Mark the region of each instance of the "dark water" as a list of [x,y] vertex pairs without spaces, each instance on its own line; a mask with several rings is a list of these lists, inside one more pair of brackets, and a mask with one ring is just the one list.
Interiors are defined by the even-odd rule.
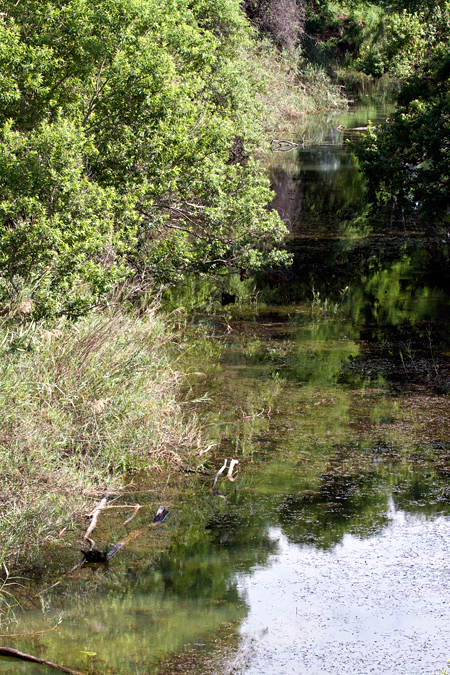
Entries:
[[[274,204],[291,227],[290,247],[295,256],[292,272],[265,271],[258,279],[234,280],[232,289],[250,305],[198,318],[211,338],[200,342],[191,370],[205,374],[191,377],[189,398],[203,401],[212,447],[205,455],[194,454],[192,464],[202,472],[174,475],[150,492],[122,496],[122,502],[147,504],[125,531],[145,526],[158,503],[165,503],[172,513],[160,527],[145,531],[105,566],[86,566],[32,603],[35,609],[15,610],[16,622],[3,625],[12,634],[36,632],[34,636],[7,639],[9,645],[87,673],[138,675],[149,673],[248,673],[283,674],[354,673],[436,675],[450,657],[450,484],[450,420],[449,269],[447,233],[437,230],[417,231],[395,222],[385,225],[368,214],[362,179],[346,141],[358,127],[386,118],[390,107],[365,105],[336,117],[322,118],[297,131],[304,145],[294,152],[272,155],[270,170],[277,193]],[[212,478],[226,457],[240,460],[237,481],[218,480],[218,490],[227,500],[211,493]],[[55,577],[72,566],[77,550],[63,547],[56,553]],[[46,670],[38,666],[0,661],[0,673],[40,673]],[[109,542],[119,540],[123,518],[114,517],[97,536]],[[40,633],[53,627],[61,619],[58,630]]]

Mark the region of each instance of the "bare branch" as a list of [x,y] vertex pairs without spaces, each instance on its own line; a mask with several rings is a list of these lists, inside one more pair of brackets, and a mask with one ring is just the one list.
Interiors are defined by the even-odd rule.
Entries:
[[0,656],[15,658],[19,660],[24,661],[36,663],[47,666],[69,674],[70,675],[84,675],[78,671],[73,670],[36,657],[32,656],[11,648],[0,647]]
[[100,88],[100,82],[101,76],[107,57],[105,56],[100,66],[99,71],[97,77],[95,92],[92,96],[88,106],[88,110],[82,122],[83,128],[86,124],[88,119],[92,112],[94,108],[96,99],[97,99],[100,92],[105,87],[108,80],[106,79],[102,86]]

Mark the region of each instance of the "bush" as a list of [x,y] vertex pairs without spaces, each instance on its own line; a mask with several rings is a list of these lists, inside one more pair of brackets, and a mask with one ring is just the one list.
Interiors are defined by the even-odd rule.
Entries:
[[297,45],[303,29],[305,14],[303,0],[244,0],[242,6],[245,12],[252,22],[257,26],[261,33],[270,36],[278,46],[293,50]]
[[32,300],[31,313],[34,319],[65,314],[78,317],[103,300],[114,285],[134,275],[148,284],[173,283],[189,272],[215,274],[219,270],[258,267],[281,242],[286,231],[277,214],[266,209],[272,197],[263,167],[258,162],[238,163],[230,158],[238,136],[247,155],[254,155],[259,143],[263,109],[259,102],[261,85],[247,68],[253,35],[238,0],[203,0],[199,2],[162,0],[51,0],[44,5],[34,0],[23,5],[7,0],[0,15],[0,225],[0,305],[5,309],[25,297]]

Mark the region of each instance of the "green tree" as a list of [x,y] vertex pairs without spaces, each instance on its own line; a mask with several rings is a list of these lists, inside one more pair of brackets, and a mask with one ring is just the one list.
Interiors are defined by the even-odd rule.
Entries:
[[[286,232],[278,216],[266,208],[271,195],[262,167],[248,157],[256,146],[261,110],[257,103],[259,83],[247,73],[252,47],[251,31],[237,0],[96,0],[5,1],[0,19],[0,125],[0,186],[1,210],[0,302],[12,302],[23,294],[32,298],[37,316],[59,312],[80,313],[99,300],[115,283],[134,275],[146,283],[172,282],[187,272],[218,274],[226,268],[257,267],[264,261],[285,262],[286,256],[276,248]],[[243,149],[236,159],[231,151],[236,145]]]
[[450,209],[450,79],[450,66],[449,45],[445,44],[435,51],[434,56],[405,84],[399,97],[399,107],[389,120],[377,130],[372,129],[366,136],[361,137],[356,147],[356,153],[360,160],[362,169],[367,176],[370,200],[377,205],[389,203],[403,212],[441,219],[447,217]]

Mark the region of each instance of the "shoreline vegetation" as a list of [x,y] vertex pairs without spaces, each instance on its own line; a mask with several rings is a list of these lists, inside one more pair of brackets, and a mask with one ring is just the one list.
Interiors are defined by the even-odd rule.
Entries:
[[[251,157],[263,154],[273,132],[321,109],[346,106],[342,87],[333,84],[322,68],[298,64],[299,52],[255,33],[237,2],[199,2],[196,13],[186,1],[178,4],[178,29],[173,26],[176,16],[164,14],[165,3],[127,1],[70,3],[65,7],[55,0],[47,14],[35,3],[8,2],[0,21],[3,43],[0,58],[5,76],[1,85],[4,104],[0,142],[1,250],[0,260],[1,440],[0,445],[1,483],[0,560],[12,571],[39,559],[39,550],[58,541],[58,533],[92,507],[102,493],[117,487],[133,472],[159,472],[187,461],[192,452],[206,445],[194,407],[182,399],[185,376],[175,357],[180,336],[170,315],[163,315],[154,304],[139,314],[124,302],[114,309],[109,306],[119,287],[128,283],[132,304],[140,306],[142,298],[151,298],[151,289],[174,284],[187,273],[215,274],[221,269],[288,263],[281,244],[286,230],[277,214],[266,209],[272,195],[262,165]],[[167,71],[172,73],[171,91],[167,86]],[[234,194],[232,207],[227,206],[228,193]]]
[[[262,269],[287,267],[293,259],[284,246],[287,229],[276,211],[267,208],[273,198],[263,159],[275,134],[290,133],[299,118],[325,110],[346,107],[349,97],[375,86],[385,90],[411,78],[405,109],[414,125],[420,113],[426,121],[441,115],[440,85],[448,82],[448,50],[428,65],[432,76],[438,70],[438,92],[430,91],[437,104],[426,110],[415,101],[422,82],[420,65],[436,45],[448,42],[449,8],[446,2],[354,0],[348,4],[295,0],[75,0],[46,2],[5,0],[0,17],[0,327],[2,419],[0,423],[1,501],[0,560],[13,570],[33,558],[44,544],[51,543],[68,522],[129,473],[179,464],[207,444],[194,405],[183,400],[184,373],[175,344],[183,338],[171,317],[159,312],[152,299],[190,277],[213,281],[235,273],[246,279]],[[407,148],[378,189],[378,199],[401,199],[411,203],[409,188],[395,182],[409,161]],[[371,157],[381,153],[383,137],[369,137],[360,152],[363,169],[375,165]],[[404,118],[397,118],[392,148],[403,128]],[[115,304],[119,289],[128,288],[123,304]],[[422,140],[427,149],[433,138]]]
[[68,322],[49,330],[43,323],[2,329],[0,391],[2,414],[0,425],[1,444],[0,463],[2,514],[0,533],[2,560],[7,566],[36,559],[40,548],[58,540],[58,533],[109,490],[120,487],[124,477],[136,472],[162,472],[167,466],[180,467],[202,443],[201,427],[194,410],[181,401],[180,390],[184,377],[174,364],[176,351],[179,347],[170,317],[162,317],[155,305],[141,316],[119,309],[88,316],[73,324]]

